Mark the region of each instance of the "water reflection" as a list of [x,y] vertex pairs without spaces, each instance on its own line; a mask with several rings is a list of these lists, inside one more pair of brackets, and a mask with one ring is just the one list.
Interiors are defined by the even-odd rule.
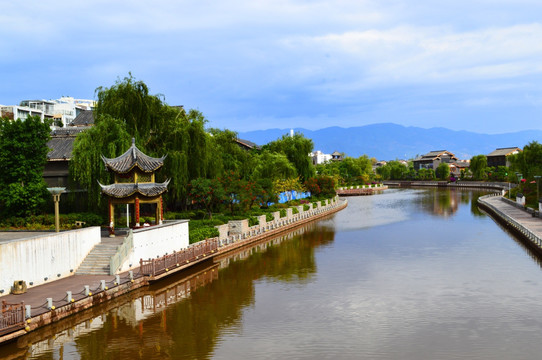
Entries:
[[542,328],[542,274],[539,259],[495,225],[491,218],[473,213],[473,204],[482,192],[428,189],[401,189],[370,197],[350,197],[347,209],[288,235],[259,243],[218,259],[182,278],[155,284],[105,308],[95,308],[76,322],[27,338],[31,350],[17,349],[5,356],[15,357],[17,351],[28,357],[38,359],[80,358],[97,359],[138,358],[163,359],[257,358],[424,359],[536,359],[542,351],[538,338]]
[[332,242],[334,238],[334,231],[328,227],[318,227],[313,223],[280,237],[261,242],[221,257],[186,274],[163,281],[87,311],[21,338],[17,344],[11,344],[0,349],[0,358],[29,358],[33,359],[72,358],[114,359],[123,358],[195,358],[202,359],[210,357],[220,333],[224,331],[230,332],[241,324],[243,309],[254,304],[254,281],[265,279],[301,284],[309,283],[316,272],[314,249]]

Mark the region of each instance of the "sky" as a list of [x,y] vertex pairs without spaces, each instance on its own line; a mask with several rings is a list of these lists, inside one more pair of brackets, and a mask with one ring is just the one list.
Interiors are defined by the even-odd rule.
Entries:
[[501,133],[542,128],[542,0],[326,0],[180,1],[168,0],[146,1],[0,1],[0,105],[14,105],[25,99],[56,99],[62,96],[93,99],[97,87],[109,87],[130,73],[148,85],[151,93],[164,95],[166,103],[200,110],[209,121],[208,126],[240,132],[273,128],[304,128],[314,130],[331,126],[350,127],[384,122],[425,128],[440,127],[484,133]]

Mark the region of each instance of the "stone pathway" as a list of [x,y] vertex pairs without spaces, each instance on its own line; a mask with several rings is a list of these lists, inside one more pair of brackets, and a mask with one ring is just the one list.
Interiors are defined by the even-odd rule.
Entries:
[[542,239],[542,219],[538,217],[534,217],[526,211],[516,207],[504,201],[498,196],[488,198],[484,199],[484,200],[512,218],[535,234]]

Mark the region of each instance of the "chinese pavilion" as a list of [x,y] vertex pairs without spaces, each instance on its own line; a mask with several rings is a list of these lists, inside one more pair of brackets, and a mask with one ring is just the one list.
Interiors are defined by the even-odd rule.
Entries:
[[162,194],[166,192],[169,180],[162,183],[155,183],[155,172],[161,168],[166,156],[159,158],[154,158],[145,154],[138,149],[135,144],[135,139],[132,139],[132,145],[125,153],[116,158],[111,159],[101,156],[106,168],[114,173],[114,183],[109,185],[104,185],[100,184],[103,193],[109,197],[109,214],[110,234],[114,236],[114,206],[118,204],[134,204],[135,227],[140,227],[140,203],[152,203],[156,204],[156,224],[162,224],[163,214],[163,205]]

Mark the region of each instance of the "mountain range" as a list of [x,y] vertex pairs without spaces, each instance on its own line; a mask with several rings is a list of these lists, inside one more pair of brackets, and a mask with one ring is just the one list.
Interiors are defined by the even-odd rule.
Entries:
[[[382,123],[356,127],[345,128],[339,127],[329,127],[317,130],[311,130],[300,128],[294,128],[294,132],[299,132],[314,141],[314,149],[330,154],[336,150],[350,157],[358,157],[365,154],[380,160],[410,159],[434,150],[447,150],[453,153],[460,159],[470,159],[473,155],[488,154],[497,148],[510,147],[523,147],[532,141],[542,142],[542,130],[528,130],[510,133],[492,134],[484,134],[465,131],[458,131],[445,128],[433,128],[427,129],[416,127],[408,127],[391,123]],[[238,133],[239,138],[249,140],[259,145],[266,144],[283,136],[290,133],[290,129],[269,129]]]

